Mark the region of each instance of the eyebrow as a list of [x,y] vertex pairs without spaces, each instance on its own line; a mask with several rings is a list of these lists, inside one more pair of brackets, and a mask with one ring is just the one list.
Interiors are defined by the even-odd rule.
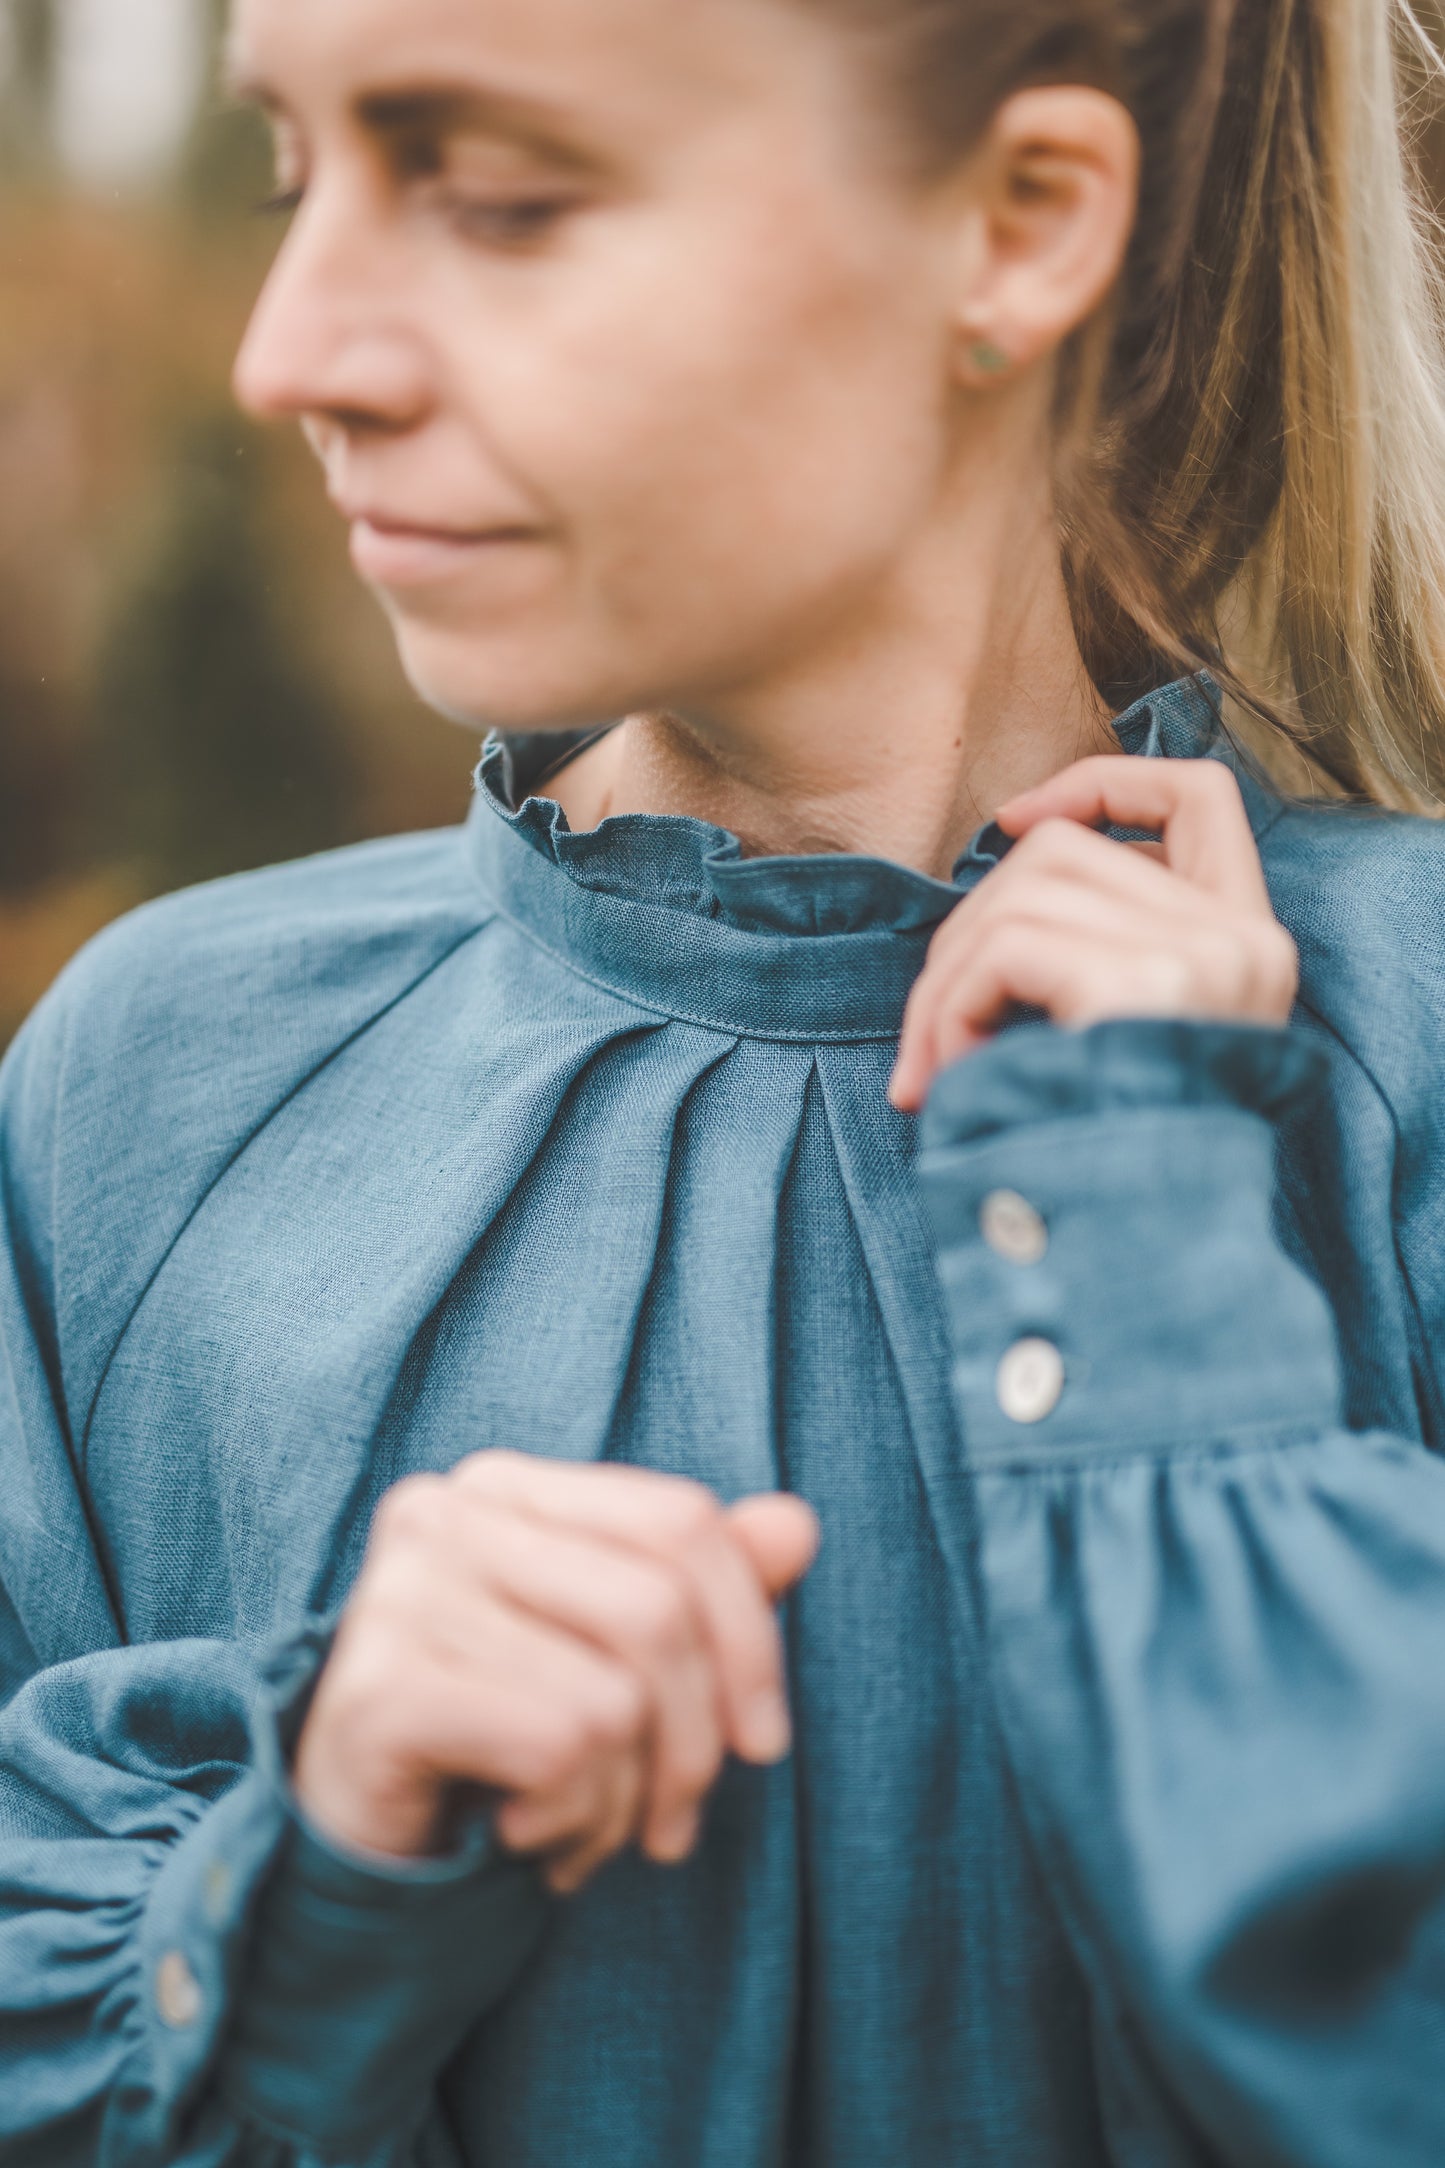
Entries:
[[[424,135],[439,139],[455,136],[484,136],[519,144],[581,170],[595,170],[603,162],[599,154],[589,153],[569,129],[564,110],[534,99],[481,86],[420,82],[359,93],[351,102],[352,113],[363,128],[377,136]],[[289,112],[285,99],[268,82],[230,63],[224,77],[226,96],[236,104],[256,106],[275,117]]]

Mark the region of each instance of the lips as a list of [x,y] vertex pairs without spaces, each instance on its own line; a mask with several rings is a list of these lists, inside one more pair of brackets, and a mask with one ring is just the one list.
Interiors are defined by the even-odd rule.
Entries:
[[351,524],[350,550],[354,567],[369,584],[389,588],[425,585],[449,578],[507,550],[535,539],[528,531],[515,526],[469,529],[404,520],[389,512],[342,509]]

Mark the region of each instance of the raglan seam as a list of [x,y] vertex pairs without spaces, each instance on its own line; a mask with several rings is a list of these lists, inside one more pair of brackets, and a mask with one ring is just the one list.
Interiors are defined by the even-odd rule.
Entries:
[[472,925],[427,966],[337,1042],[283,1093],[240,1140],[203,1188],[172,1233],[120,1323],[99,1370],[77,1442],[77,1475],[83,1496],[89,1443],[95,1414],[113,1363],[143,1304],[180,1241],[219,1184],[280,1113],[338,1057],[356,1043],[490,925],[498,914],[492,913]]
[[1400,1168],[1404,1155],[1404,1133],[1396,1105],[1368,1062],[1332,1019],[1302,994],[1297,997],[1297,1004],[1346,1054],[1375,1093],[1389,1120],[1394,1143],[1390,1206],[1391,1241],[1398,1270],[1416,1329],[1417,1340],[1432,1389],[1432,1416],[1437,1441],[1445,1430],[1445,1404],[1422,1305],[1402,1246],[1399,1201]]

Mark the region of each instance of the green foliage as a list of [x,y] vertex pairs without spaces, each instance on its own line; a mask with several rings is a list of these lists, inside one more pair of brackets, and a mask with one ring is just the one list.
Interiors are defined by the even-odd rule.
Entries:
[[12,175],[32,175],[48,167],[51,149],[48,120],[55,42],[54,0],[9,0],[14,68],[12,81],[0,105],[0,172]]
[[250,214],[272,188],[272,159],[266,125],[258,113],[221,104],[206,113],[192,135],[176,182],[179,201],[204,223],[216,224]]
[[355,769],[331,701],[303,667],[278,604],[256,514],[258,444],[228,417],[206,417],[183,427],[110,608],[96,656],[92,785],[104,832],[95,839],[96,855],[136,863],[151,886],[168,887],[298,855],[345,840],[354,832]]
[[74,820],[67,749],[60,743],[58,704],[50,690],[29,671],[19,669],[0,648],[0,897],[19,893],[50,876],[64,858]]
[[247,216],[271,190],[273,166],[269,127],[258,112],[228,104],[220,87],[222,50],[227,12],[225,0],[192,0],[209,8],[211,59],[208,93],[202,102],[175,180],[175,196],[181,205],[204,224],[216,225]]

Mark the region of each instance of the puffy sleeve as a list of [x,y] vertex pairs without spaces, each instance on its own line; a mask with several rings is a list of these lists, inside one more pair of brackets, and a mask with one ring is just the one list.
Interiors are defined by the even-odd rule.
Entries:
[[1344,1429],[1334,1320],[1319,1287],[1280,1248],[1273,1227],[1274,1120],[1316,1087],[1316,1050],[1295,1030],[1133,1020],[1075,1032],[1022,1024],[939,1076],[925,1113],[918,1173],[935,1235],[973,1503],[975,1594],[1004,1742],[1032,1842],[1095,1995],[1110,2139],[1121,2165],[1219,2162],[1276,2168],[1433,2168],[1445,2159],[1445,1465],[1418,1443]]
[[436,2076],[467,2029],[508,1986],[536,1935],[547,1901],[533,1870],[493,1852],[483,1823],[455,1858],[395,1873],[332,1854],[294,1815],[286,1782],[286,1752],[327,1645],[326,1622],[301,1617],[263,1647],[209,1640],[131,1646],[107,1571],[104,1532],[90,1518],[58,1348],[57,1285],[69,1266],[54,1240],[56,1133],[67,1117],[59,1082],[64,1011],[53,1001],[24,1033],[0,1071],[0,2156],[14,2168],[210,2168],[223,2163],[371,2168],[420,2158]]

